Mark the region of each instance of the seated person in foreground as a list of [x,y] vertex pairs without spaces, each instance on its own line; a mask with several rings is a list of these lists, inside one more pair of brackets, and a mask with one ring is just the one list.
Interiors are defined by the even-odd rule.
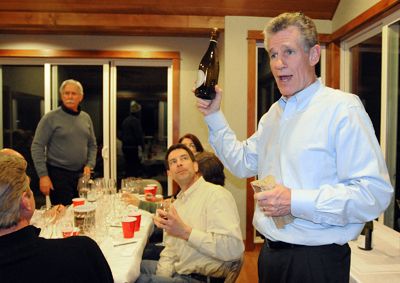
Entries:
[[71,237],[64,239],[45,239],[39,237],[40,229],[30,225],[30,221],[35,209],[35,202],[33,194],[29,186],[29,179],[26,173],[27,162],[18,153],[9,149],[0,151],[0,272],[0,282],[60,282],[60,280],[64,282],[113,282],[113,277],[109,266],[97,243],[85,236]]
[[244,249],[240,227],[239,217],[235,201],[231,193],[224,188],[205,181],[199,173],[198,164],[195,160],[193,153],[184,144],[175,144],[168,149],[165,160],[167,169],[167,175],[175,180],[181,189],[168,213],[158,209],[154,221],[156,226],[166,230],[165,248],[161,253],[159,261],[143,260],[141,266],[141,274],[137,281],[138,283],[147,282],[202,282],[223,282],[242,256]]

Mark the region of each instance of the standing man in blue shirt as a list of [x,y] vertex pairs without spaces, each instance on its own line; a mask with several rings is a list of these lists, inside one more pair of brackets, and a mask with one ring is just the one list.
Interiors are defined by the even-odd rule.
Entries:
[[[253,221],[254,226],[266,239],[258,260],[259,282],[349,282],[350,264],[350,250],[347,242],[357,238],[365,222],[377,218],[388,206],[393,193],[385,162],[371,122],[359,98],[355,95],[326,87],[316,75],[315,68],[320,58],[320,49],[316,27],[312,20],[301,13],[284,13],[271,20],[265,28],[265,47],[270,59],[270,67],[282,96],[259,121],[258,130],[249,138],[243,142],[238,141],[220,110],[222,90],[216,86],[217,96],[211,101],[198,99],[198,108],[205,116],[205,120],[209,128],[209,140],[216,153],[230,171],[242,178],[257,176],[260,180],[269,175],[273,175],[278,182],[273,189],[255,194],[256,206]],[[295,220],[280,229],[275,226],[272,217],[292,215]]]
[[71,79],[63,82],[60,87],[61,106],[43,116],[38,125],[35,134],[31,147],[31,152],[36,170],[40,179],[40,190],[45,195],[50,195],[52,204],[60,204],[67,205],[71,204],[73,198],[78,196],[77,187],[79,178],[82,174],[88,176],[96,164],[97,144],[92,121],[88,113],[81,111],[80,103],[83,99],[83,88],[80,82]]

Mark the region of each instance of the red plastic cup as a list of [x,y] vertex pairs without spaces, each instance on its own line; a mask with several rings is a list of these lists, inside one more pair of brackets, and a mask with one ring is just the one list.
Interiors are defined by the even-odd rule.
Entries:
[[74,227],[73,230],[72,235],[75,236],[79,235],[79,233],[80,229],[78,227]]
[[63,239],[64,238],[65,238],[69,237],[73,235],[73,227],[69,227],[71,228],[63,228],[61,232],[62,232]]
[[73,198],[72,201],[74,207],[81,205],[84,205],[85,203],[85,198]]
[[134,236],[135,227],[136,219],[135,217],[124,217],[122,221],[122,225],[123,233],[124,238],[133,238]]
[[157,185],[155,184],[149,184],[144,188],[144,192],[145,194],[150,193],[154,196],[156,195],[157,189]]
[[135,227],[135,231],[139,231],[140,230],[141,218],[141,214],[142,216],[141,212],[137,211],[134,211],[128,214],[129,217],[133,217],[136,218]]

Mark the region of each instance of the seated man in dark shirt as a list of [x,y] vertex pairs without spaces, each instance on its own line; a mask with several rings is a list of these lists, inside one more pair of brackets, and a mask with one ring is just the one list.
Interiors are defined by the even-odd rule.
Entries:
[[35,209],[35,203],[33,194],[29,186],[29,179],[26,174],[27,163],[19,153],[10,149],[2,149],[0,153],[0,282],[7,282],[113,282],[113,277],[109,265],[97,244],[88,237],[82,236],[63,239],[45,239],[39,237],[40,229],[30,225],[30,221]]

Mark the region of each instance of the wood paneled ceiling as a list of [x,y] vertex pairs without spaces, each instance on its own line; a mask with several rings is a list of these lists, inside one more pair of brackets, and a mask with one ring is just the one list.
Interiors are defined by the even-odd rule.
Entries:
[[160,35],[207,36],[211,27],[224,28],[224,16],[245,16],[272,17],[287,11],[301,11],[312,18],[317,19],[332,19],[338,4],[340,0],[216,0],[132,0],[0,0],[0,33],[92,34],[135,35]]

